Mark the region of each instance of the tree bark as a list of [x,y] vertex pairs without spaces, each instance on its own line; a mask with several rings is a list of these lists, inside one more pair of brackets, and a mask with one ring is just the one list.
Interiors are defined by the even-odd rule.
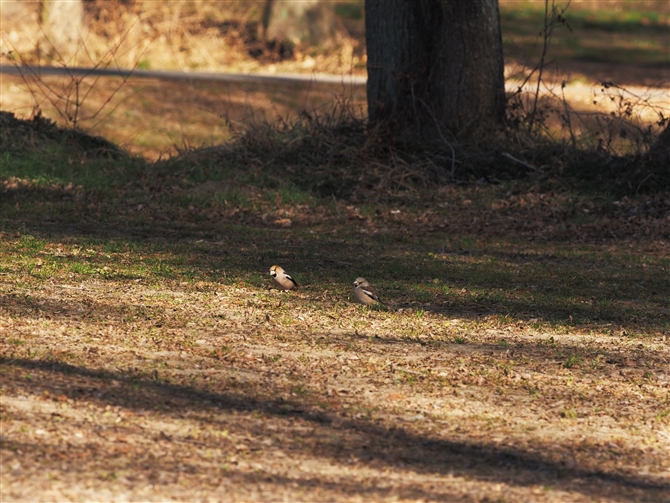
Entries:
[[665,157],[670,158],[670,122],[668,122],[665,128],[661,133],[654,144],[650,149],[650,153],[653,155],[664,155]]
[[443,135],[445,130],[456,136],[465,136],[492,129],[504,121],[504,69],[498,0],[365,0],[368,79],[367,88],[370,125],[395,136],[436,137]]
[[670,181],[670,123],[667,123],[665,128],[643,158],[643,162],[645,163],[648,170],[664,178],[666,187]]

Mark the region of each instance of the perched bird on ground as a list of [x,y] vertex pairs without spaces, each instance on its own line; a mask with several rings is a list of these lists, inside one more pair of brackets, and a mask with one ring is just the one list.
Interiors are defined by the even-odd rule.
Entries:
[[365,278],[359,277],[354,281],[354,290],[353,290],[356,301],[364,305],[370,306],[379,303],[384,304],[380,299],[368,281]]
[[273,265],[270,269],[270,274],[273,278],[275,282],[277,287],[283,290],[290,290],[298,287],[297,282],[278,265]]

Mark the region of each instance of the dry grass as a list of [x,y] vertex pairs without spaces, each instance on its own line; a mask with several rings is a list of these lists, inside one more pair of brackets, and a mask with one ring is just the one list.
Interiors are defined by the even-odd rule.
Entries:
[[[152,158],[180,146],[183,156],[154,165],[124,156],[116,160],[71,150],[68,140],[41,143],[3,159],[0,235],[0,377],[3,469],[0,478],[3,501],[178,500],[225,501],[564,501],[665,502],[670,491],[669,256],[670,225],[667,192],[621,197],[575,190],[567,183],[540,176],[523,183],[449,185],[424,191],[419,180],[408,180],[408,158],[397,157],[394,164],[356,156],[375,149],[354,141],[335,124],[319,124],[312,115],[279,127],[260,127],[225,148],[193,153],[183,145],[215,144],[230,136],[230,124],[266,114],[284,116],[298,104],[307,109],[332,101],[333,87],[229,89],[222,105],[220,84],[130,80],[119,92],[114,115],[93,130]],[[351,280],[361,274],[368,276],[392,309],[371,311],[351,303]],[[344,168],[338,179],[353,181],[347,200],[319,196],[312,183],[324,179],[329,169]],[[287,267],[303,287],[295,293],[269,291],[267,269],[275,262]],[[19,81],[3,76],[3,102],[33,109]],[[188,22],[181,29],[165,16],[166,46],[188,39]],[[101,79],[85,106],[97,110],[115,84]],[[574,107],[591,98],[590,91],[577,96]],[[371,177],[351,176],[363,165]]]
[[[271,121],[295,116],[297,110],[323,110],[344,93],[349,94],[358,106],[364,106],[364,86],[320,85],[311,83],[281,84],[250,84],[242,86],[236,83],[205,81],[166,80],[131,78],[116,94],[109,105],[93,120],[86,118],[101,108],[120,83],[120,78],[106,77],[97,80],[82,108],[81,128],[89,133],[107,138],[133,153],[152,159],[168,156],[190,147],[210,146],[223,143],[231,137],[230,127],[264,120]],[[3,99],[2,108],[23,117],[30,117],[35,108],[34,100],[23,79],[17,76],[4,75],[0,84]],[[39,100],[39,108],[44,116],[58,120],[59,114],[45,98]],[[70,78],[44,77],[43,82],[55,89],[61,89],[70,82]]]
[[[417,501],[663,501],[670,486],[668,336],[667,236],[582,244],[578,241],[608,234],[603,219],[580,223],[579,214],[569,219],[575,227],[558,240],[546,232],[557,198],[536,221],[543,197],[512,196],[512,205],[487,206],[488,189],[443,193],[444,214],[418,214],[412,207],[365,214],[364,207],[315,208],[262,197],[270,206],[251,211],[229,200],[197,210],[188,199],[173,207],[175,197],[134,205],[132,196],[110,213],[82,188],[53,189],[50,215],[30,203],[40,191],[28,185],[11,200],[25,211],[5,222],[6,227],[22,224],[33,233],[4,233],[0,265],[2,347],[3,497],[6,501],[118,499],[166,500]],[[374,311],[351,304],[350,280],[364,271],[388,302],[402,310]],[[268,290],[266,269],[275,261],[284,264],[303,286],[290,294]],[[78,214],[76,231],[68,223],[65,210]],[[499,227],[505,222],[518,227],[514,234]],[[76,208],[87,205],[87,218]],[[491,227],[491,213],[501,219]]]

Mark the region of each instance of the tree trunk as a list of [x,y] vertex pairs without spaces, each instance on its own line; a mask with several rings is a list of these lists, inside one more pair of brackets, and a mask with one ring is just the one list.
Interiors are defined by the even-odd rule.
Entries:
[[333,36],[334,24],[334,8],[332,3],[324,0],[266,0],[262,19],[266,40],[295,45],[300,42],[307,42],[314,45],[322,45],[329,42]]
[[651,147],[644,158],[644,161],[648,169],[664,178],[666,186],[670,181],[670,123],[667,123],[664,129],[659,136],[656,141]]
[[78,46],[82,39],[84,9],[82,0],[42,0],[41,18],[42,28],[47,39],[44,51],[59,63],[64,65],[69,64],[76,53]]
[[505,104],[502,43],[498,5],[497,0],[365,0],[368,81],[367,86],[370,126],[379,128],[380,132],[407,139],[444,136],[445,130],[456,136],[465,136],[492,129],[503,122]]
[[650,150],[650,154],[655,155],[663,155],[668,158],[670,158],[670,122],[668,122],[664,130],[663,130]]

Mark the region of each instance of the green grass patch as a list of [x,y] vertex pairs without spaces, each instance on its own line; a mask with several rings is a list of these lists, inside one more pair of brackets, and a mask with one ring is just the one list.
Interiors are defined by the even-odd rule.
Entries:
[[[570,7],[563,15],[567,22],[567,26],[558,26],[551,41],[550,56],[552,60],[563,61],[587,61],[644,65],[655,67],[670,67],[670,55],[667,50],[667,28],[670,17],[667,12],[600,8],[596,10],[589,10]],[[540,55],[542,41],[539,34],[544,25],[544,4],[520,3],[501,3],[501,20],[505,49],[508,56],[515,58],[534,58]]]

